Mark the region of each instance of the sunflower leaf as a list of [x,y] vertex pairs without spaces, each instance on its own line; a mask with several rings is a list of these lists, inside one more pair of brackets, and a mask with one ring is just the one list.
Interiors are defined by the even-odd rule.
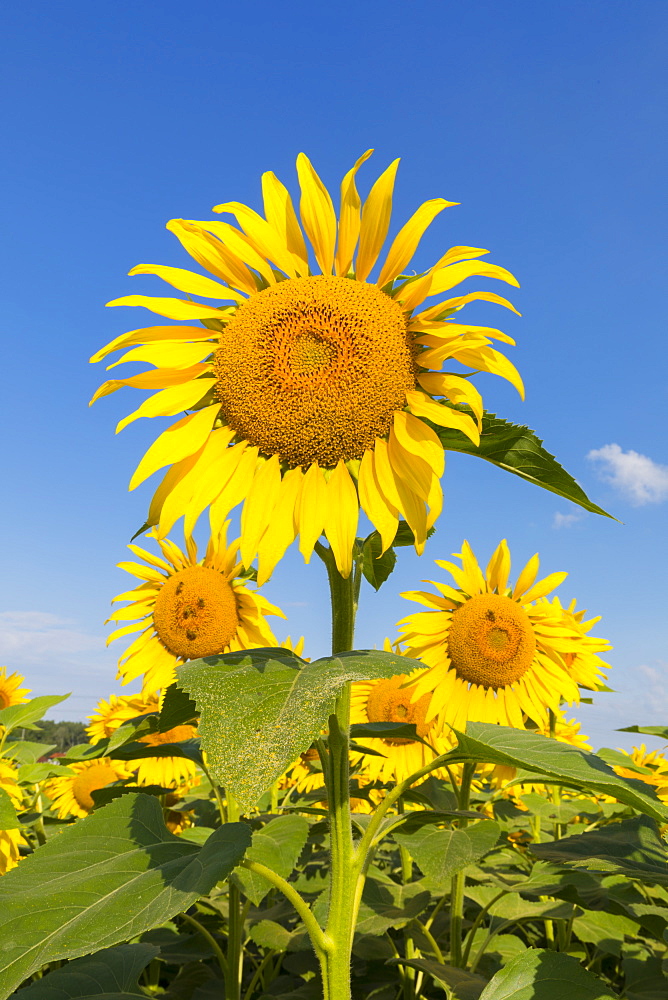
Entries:
[[396,554],[391,546],[382,553],[382,541],[378,532],[374,531],[364,539],[361,547],[362,565],[362,571],[366,580],[377,592],[393,571],[396,564]]
[[643,726],[634,725],[617,730],[618,731],[635,733],[655,736],[663,740],[668,740],[668,726]]
[[18,727],[27,728],[33,728],[33,724],[41,719],[46,711],[51,707],[67,699],[69,694],[62,696],[44,696],[33,698],[22,704],[10,705],[0,711],[0,725],[5,729],[7,734]]
[[198,732],[214,779],[229,790],[244,810],[250,809],[271,785],[316,739],[325,725],[337,694],[347,682],[389,677],[421,665],[416,662],[387,652],[373,650],[349,652],[307,663],[287,649],[256,649],[191,661],[177,668],[177,684],[194,699],[201,716]]
[[597,755],[532,732],[487,723],[469,722],[466,734],[454,730],[459,742],[458,747],[440,759],[446,762],[474,761],[512,766],[532,774],[540,774],[571,787],[588,789],[606,794],[663,823],[668,822],[668,807],[659,800],[652,787],[639,780],[621,777]]
[[401,964],[428,973],[435,981],[445,984],[450,1000],[478,1000],[488,980],[479,975],[451,966],[442,964],[433,960],[417,959],[408,960],[403,958],[391,958],[386,964],[391,965]]
[[[275,817],[261,829],[254,832],[252,836],[252,843],[246,855],[249,860],[261,863],[283,878],[288,880],[306,843],[309,830],[309,824],[305,817],[294,814]],[[238,884],[244,894],[255,906],[259,905],[273,886],[262,876],[243,868],[237,868],[232,876],[232,880]]]
[[160,803],[150,795],[126,795],[66,829],[0,879],[0,996],[7,996],[34,971],[55,960],[74,958],[128,940],[180,913],[231,873],[250,843],[250,828],[244,823],[230,823],[216,830],[202,848],[175,836],[165,829]]
[[93,997],[104,995],[106,1000],[146,998],[138,984],[139,975],[152,959],[159,955],[159,948],[146,942],[123,945],[103,950],[93,955],[78,959],[32,983],[21,991],[21,1000],[86,1000]]
[[576,958],[562,953],[531,948],[516,956],[497,972],[480,995],[480,1000],[544,1000],[567,997],[571,1000],[607,1000],[616,996],[602,981],[581,966]]
[[485,819],[465,828],[452,830],[423,828],[411,833],[398,831],[393,834],[399,845],[407,849],[423,873],[436,888],[443,889],[447,888],[453,875],[477,861],[495,847],[500,833],[500,825],[492,820]]
[[[543,446],[542,440],[529,427],[513,424],[494,414],[485,412],[483,416],[480,445],[476,446],[463,434],[457,430],[431,425],[445,449],[480,457],[532,483],[573,502],[589,512],[616,519],[591,501],[575,480]],[[469,408],[461,406],[450,406],[454,409],[471,412]]]

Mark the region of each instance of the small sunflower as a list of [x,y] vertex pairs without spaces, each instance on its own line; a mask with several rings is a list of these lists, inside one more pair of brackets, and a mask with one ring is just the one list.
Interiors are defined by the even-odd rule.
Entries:
[[175,679],[175,667],[186,660],[248,648],[279,645],[265,619],[265,615],[286,616],[237,576],[242,566],[237,557],[239,542],[226,545],[226,523],[217,532],[211,537],[204,558],[198,562],[196,544],[190,535],[186,535],[186,553],[168,539],[158,539],[162,558],[133,544],[127,547],[144,562],[123,562],[118,566],[144,582],[132,590],[119,595],[111,602],[130,601],[128,605],[113,612],[109,620],[117,623],[140,619],[129,625],[122,625],[109,635],[108,642],[135,632],[140,633],[120,657],[117,675],[125,685],[143,674],[143,694],[149,694],[167,686]]
[[615,772],[620,776],[633,779],[638,779],[653,786],[658,797],[664,804],[668,805],[668,760],[663,752],[657,750],[649,752],[642,743],[640,747],[634,747],[629,755],[631,762],[640,767],[646,769],[646,773],[640,774],[631,768],[626,768],[622,766],[614,766]]
[[548,617],[554,616],[559,617],[571,633],[574,631],[580,633],[580,640],[577,646],[562,653],[563,659],[571,675],[579,687],[594,691],[606,689],[604,670],[610,669],[610,665],[602,660],[597,654],[610,650],[612,646],[606,639],[588,635],[594,625],[600,621],[600,616],[585,621],[586,610],[576,611],[576,600],[572,601],[568,607],[563,607],[557,595],[549,599],[545,596],[537,602],[538,607],[544,609]]
[[[195,763],[184,757],[151,757],[132,760],[125,762],[128,771],[133,772],[138,785],[157,785],[167,788],[174,788],[184,792],[200,782]],[[131,719],[160,710],[160,698],[156,695],[141,695],[119,696],[112,695],[109,701],[101,700],[98,704],[95,715],[91,716],[87,732],[92,742],[108,737],[125,722]],[[150,734],[141,738],[137,741],[154,746],[180,742],[196,737],[197,731],[194,726],[182,725],[163,733]]]
[[[457,743],[442,731],[434,717],[427,723],[426,717],[431,695],[427,693],[413,701],[414,683],[424,671],[417,669],[406,675],[399,675],[386,679],[356,683],[352,686],[351,703],[351,723],[401,722],[415,724],[417,735],[432,746],[433,750],[417,741],[399,737],[388,739],[360,739],[360,744],[378,752],[383,756],[368,755],[364,757],[365,771],[370,781],[400,782],[433,760],[435,756],[448,752]],[[358,759],[360,755],[353,754],[353,760]]]
[[30,689],[23,689],[19,687],[24,681],[24,677],[15,672],[7,676],[7,667],[3,665],[0,669],[0,710],[16,704],[21,704],[28,701],[27,695],[30,693]]
[[[259,555],[259,582],[264,582],[298,533],[306,562],[324,531],[343,576],[349,576],[360,505],[380,532],[384,550],[393,542],[401,513],[414,532],[418,552],[442,507],[443,446],[429,423],[457,430],[478,443],[483,409],[481,396],[468,377],[481,371],[499,375],[524,392],[518,371],[492,343],[515,343],[501,331],[451,320],[469,302],[482,299],[517,311],[505,298],[487,291],[443,296],[469,277],[480,276],[519,285],[512,274],[500,266],[477,260],[489,251],[464,245],[450,248],[424,275],[406,273],[425,230],[440,212],[455,203],[438,198],[423,203],[397,234],[374,278],[370,279],[388,234],[398,159],[377,179],[362,206],[355,178],[373,150],[368,150],[343,178],[338,219],[329,193],[304,153],[297,158],[301,225],[286,187],[270,172],[262,176],[264,217],[238,201],[217,205],[213,211],[233,216],[239,228],[225,221],[172,220],[167,226],[194,260],[217,279],[164,265],[137,265],[129,274],[156,275],[186,295],[215,300],[213,305],[187,299],[133,295],[116,299],[107,305],[141,306],[172,321],[202,321],[203,327],[163,325],[139,329],[116,338],[90,359],[95,362],[118,350],[126,351],[116,363],[141,362],[155,366],[143,373],[103,383],[91,402],[128,385],[155,393],[118,424],[117,432],[139,417],[172,416],[191,410],[158,437],[141,461],[131,481],[131,490],[165,465],[170,467],[150,506],[149,521],[164,536],[183,514],[187,533],[209,504],[217,525],[243,500],[241,554],[245,567]],[[472,415],[450,406],[467,403]],[[439,371],[445,362],[459,371]]]
[[540,728],[549,725],[549,709],[556,713],[562,701],[579,702],[579,686],[567,658],[586,653],[581,625],[560,607],[540,600],[563,582],[567,573],[554,573],[535,583],[540,561],[535,554],[522,571],[513,590],[508,585],[511,555],[504,539],[496,549],[484,575],[468,542],[464,542],[460,556],[462,566],[439,560],[436,564],[451,574],[457,586],[430,581],[439,593],[409,592],[402,595],[431,609],[411,615],[399,622],[402,647],[407,655],[420,659],[430,669],[416,681],[414,699],[432,695],[425,720],[436,718],[441,722],[463,730],[468,719],[524,728],[529,719]]
[[51,778],[44,786],[45,793],[52,801],[52,806],[59,818],[65,819],[71,816],[82,818],[88,815],[94,808],[92,793],[122,779],[130,777],[130,773],[122,763],[102,758],[90,761],[73,763],[67,766],[75,773]]
[[[20,859],[20,847],[28,844],[20,829],[0,830],[0,876],[15,867]],[[8,761],[0,759],[0,788],[5,792],[16,809],[20,811],[23,801],[23,796],[18,781],[18,773],[16,767]]]

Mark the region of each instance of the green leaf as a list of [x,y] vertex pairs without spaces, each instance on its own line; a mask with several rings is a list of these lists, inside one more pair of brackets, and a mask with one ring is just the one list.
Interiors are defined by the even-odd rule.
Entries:
[[266,949],[278,951],[286,951],[292,935],[290,931],[276,922],[271,920],[262,920],[252,926],[249,932],[251,939],[257,944]]
[[450,1000],[477,1000],[488,981],[481,976],[449,965],[444,965],[432,960],[393,958],[387,964],[407,966],[428,973],[436,982],[444,984]]
[[11,799],[7,792],[0,786],[0,831],[4,831],[18,829],[21,825],[18,821],[15,808]]
[[606,1000],[616,996],[603,982],[582,967],[576,959],[562,953],[537,949],[529,949],[513,959],[493,977],[480,996],[480,1000]]
[[6,746],[5,751],[7,756],[19,764],[33,764],[38,762],[39,758],[48,756],[52,750],[56,749],[56,744],[51,745],[42,743],[19,740]]
[[159,954],[159,949],[151,944],[140,943],[123,945],[103,950],[93,955],[78,959],[34,982],[20,992],[20,1000],[81,1000],[104,995],[106,1000],[136,997],[146,999],[138,984],[139,976],[148,963]]
[[29,727],[42,718],[45,712],[51,707],[62,702],[68,698],[69,694],[62,696],[42,696],[31,699],[24,703],[6,707],[0,711],[0,724],[8,733],[19,727]]
[[639,932],[639,923],[626,916],[603,911],[588,911],[573,920],[573,930],[580,941],[594,945],[607,953],[620,957],[626,936],[635,937]]
[[191,661],[177,668],[178,684],[194,699],[201,716],[199,730],[211,773],[216,781],[231,793],[244,811],[251,809],[261,796],[300,754],[308,749],[321,732],[333,707],[336,695],[347,682],[386,677],[407,672],[420,663],[387,652],[371,650],[345,653],[307,663],[285,649],[256,649]]
[[668,727],[662,726],[641,726],[634,725],[617,730],[617,731],[624,732],[629,732],[655,736],[661,739],[668,740]]
[[368,583],[377,591],[388,578],[396,566],[396,554],[391,546],[381,555],[382,545],[381,536],[375,531],[364,540],[362,547],[362,572]]
[[[290,876],[305,845],[309,830],[309,824],[305,817],[294,814],[275,817],[260,830],[253,833],[251,846],[246,853],[247,859],[261,863],[285,879]],[[260,875],[243,868],[237,868],[234,873],[233,878],[243,892],[255,906],[259,905],[272,887],[270,883]]]
[[181,725],[193,724],[197,717],[197,710],[195,702],[189,698],[185,691],[179,688],[175,682],[165,689],[158,724],[157,732],[164,732]]
[[435,888],[444,889],[448,887],[452,876],[484,856],[496,845],[500,831],[499,825],[493,820],[483,820],[463,829],[447,830],[423,828],[414,833],[395,832],[393,836],[401,846],[407,849],[423,873],[428,878]]
[[[480,445],[476,446],[464,435],[455,430],[431,425],[446,449],[480,457],[532,483],[573,502],[589,512],[611,517],[607,512],[593,503],[573,478],[543,446],[542,440],[526,426],[515,425],[487,411],[483,416]],[[458,409],[470,412],[467,407],[452,407]]]
[[623,967],[625,983],[624,995],[627,1000],[664,1000],[668,992],[668,977],[662,971],[661,957],[640,952],[638,955],[623,957]]
[[637,816],[619,823],[607,825],[597,830],[573,836],[551,843],[532,845],[531,850],[539,858],[593,871],[624,875],[647,882],[668,885],[668,852],[655,824],[645,816]]
[[392,739],[401,738],[410,740],[414,742],[419,742],[428,747],[430,746],[427,742],[417,735],[417,726],[413,723],[387,722],[378,722],[374,723],[356,723],[351,725],[350,730],[351,738],[358,740],[366,738],[383,739]]
[[431,893],[418,883],[410,883],[406,885],[399,885],[390,880],[377,879],[372,876],[367,879],[364,887],[356,930],[359,934],[380,934],[389,928],[401,928],[420,913],[429,905]]
[[668,822],[668,807],[660,801],[650,786],[638,780],[620,777],[596,755],[532,732],[486,723],[470,722],[466,734],[456,731],[459,746],[443,757],[444,762],[473,761],[514,766],[532,774],[540,774],[571,787],[588,789],[609,795],[661,822]]
[[230,823],[218,829],[202,848],[170,834],[165,827],[159,801],[146,795],[127,795],[64,830],[0,879],[0,995],[7,996],[32,973],[51,961],[77,957],[129,939],[177,914],[207,893],[237,865],[250,841],[250,831],[245,823]]

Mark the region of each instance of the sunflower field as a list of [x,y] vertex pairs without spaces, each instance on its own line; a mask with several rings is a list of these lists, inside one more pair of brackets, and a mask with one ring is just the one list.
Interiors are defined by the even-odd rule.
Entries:
[[[664,1000],[668,995],[668,756],[641,743],[642,736],[668,742],[668,728],[629,726],[640,738],[633,752],[592,749],[573,708],[607,690],[609,643],[599,635],[599,619],[578,608],[559,567],[541,575],[538,555],[516,567],[505,539],[491,552],[476,554],[464,538],[455,554],[438,549],[446,452],[465,452],[605,518],[532,431],[486,411],[477,382],[492,374],[523,392],[522,377],[504,352],[514,341],[497,328],[469,325],[460,313],[472,300],[517,310],[499,293],[456,291],[463,280],[479,276],[518,286],[515,277],[476,247],[452,246],[425,273],[411,271],[411,260],[427,227],[452,203],[438,197],[421,205],[387,246],[398,160],[379,175],[362,201],[355,180],[371,149],[342,178],[339,210],[306,155],[297,157],[299,203],[272,172],[262,175],[262,213],[233,200],[213,209],[234,221],[173,219],[167,226],[200,270],[141,264],[129,273],[159,277],[184,297],[131,295],[108,304],[145,308],[160,320],[120,335],[91,358],[149,365],[144,372],[103,382],[93,401],[125,388],[149,392],[117,429],[141,418],[177,418],[158,433],[132,476],[130,488],[163,473],[128,559],[119,565],[133,580],[113,601],[111,641],[118,650],[118,678],[133,691],[101,700],[87,724],[87,741],[62,750],[30,738],[62,696],[32,698],[22,675],[0,668],[0,996],[28,1000],[137,1000],[160,996],[168,1000],[364,1000],[506,1000]],[[261,590],[294,542],[306,561],[320,560],[331,594],[332,654],[314,659],[303,640],[282,634],[283,613]],[[407,546],[438,556],[423,589],[404,592],[405,614],[371,649],[355,650],[354,631],[363,580],[379,592]]]

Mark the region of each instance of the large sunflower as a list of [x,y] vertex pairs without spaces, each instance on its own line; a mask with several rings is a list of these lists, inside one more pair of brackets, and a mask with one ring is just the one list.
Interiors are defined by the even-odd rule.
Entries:
[[140,619],[129,625],[122,625],[110,634],[108,641],[136,632],[140,633],[120,657],[117,676],[126,684],[143,674],[143,694],[152,693],[169,685],[175,678],[175,666],[189,659],[247,648],[278,645],[264,615],[286,616],[239,578],[238,542],[226,545],[226,522],[211,536],[204,558],[198,562],[197,545],[190,534],[186,536],[186,553],[168,539],[158,539],[162,558],[133,544],[127,547],[144,562],[123,562],[118,565],[142,581],[140,585],[115,597],[113,602],[130,601],[128,605],[113,612],[108,621],[124,622]]
[[20,704],[28,701],[27,695],[30,693],[30,689],[23,689],[19,686],[24,682],[24,677],[15,672],[7,676],[7,667],[3,665],[0,669],[0,710],[8,707],[12,705]]
[[[99,702],[86,730],[92,743],[109,736],[125,722],[146,714],[158,712],[160,708],[160,698],[154,694],[149,695],[111,696],[109,701],[103,700]],[[199,784],[200,780],[195,763],[185,757],[139,758],[125,762],[128,770],[134,772],[137,785],[158,785],[165,788],[174,788],[184,793],[189,788]],[[181,725],[163,733],[150,734],[139,738],[139,742],[155,746],[189,740],[197,735],[196,727],[189,725]]]
[[[412,528],[419,552],[442,504],[443,447],[428,422],[460,431],[478,443],[483,399],[467,377],[475,370],[499,374],[523,391],[517,369],[491,345],[495,339],[511,345],[515,341],[496,329],[454,322],[450,318],[471,300],[491,301],[515,310],[507,300],[491,292],[474,292],[441,298],[469,276],[495,277],[516,286],[518,281],[504,268],[476,260],[489,251],[461,246],[450,248],[424,275],[406,274],[425,229],[442,210],[455,203],[436,198],[421,205],[396,236],[374,278],[370,280],[388,233],[397,160],[378,178],[362,206],[354,178],[370,149],[343,178],[338,220],[329,192],[304,154],[297,157],[301,226],[287,190],[272,172],[262,175],[264,217],[237,201],[218,205],[213,211],[232,215],[238,222],[172,220],[167,226],[194,260],[218,280],[182,269],[159,265],[138,265],[129,274],[155,274],[183,293],[229,304],[210,305],[187,299],[133,295],[113,300],[109,305],[142,306],[170,320],[201,321],[204,327],[163,325],[134,330],[115,339],[91,358],[96,362],[116,350],[129,348],[117,362],[143,362],[156,366],[142,374],[104,382],[91,402],[126,385],[155,392],[117,426],[118,431],[140,417],[171,416],[191,410],[158,437],[141,461],[130,483],[131,490],[160,468],[171,465],[152,502],[149,518],[163,537],[183,514],[187,533],[208,504],[217,525],[243,500],[241,555],[245,567],[259,554],[259,581],[264,582],[298,533],[306,561],[324,530],[343,576],[349,575],[360,504],[380,533],[386,549],[393,541],[401,513]],[[459,365],[459,373],[439,371],[445,363]],[[447,404],[468,404],[472,416]]]
[[[424,671],[416,670],[407,675],[397,675],[391,678],[357,683],[352,686],[351,703],[351,723],[364,723],[395,722],[415,724],[417,735],[433,748],[415,740],[405,738],[377,739],[364,738],[359,740],[360,745],[367,746],[382,756],[364,755],[365,771],[371,781],[400,782],[433,760],[435,756],[448,752],[456,742],[442,731],[434,717],[428,723],[426,716],[430,701],[429,693],[424,694],[417,700],[413,700],[413,684]],[[353,753],[353,759],[357,761],[358,755]]]
[[407,655],[421,659],[430,669],[415,682],[415,699],[431,694],[426,720],[438,717],[439,721],[463,730],[468,719],[524,728],[528,719],[541,728],[549,725],[549,709],[556,713],[561,702],[579,702],[579,687],[572,671],[573,658],[589,656],[581,625],[552,602],[540,600],[564,581],[567,573],[553,573],[537,583],[539,556],[532,557],[522,571],[513,590],[507,585],[510,573],[510,553],[504,539],[495,550],[484,575],[467,541],[462,546],[461,565],[437,560],[437,565],[451,573],[457,587],[429,580],[439,593],[435,594],[419,591],[404,593],[404,597],[427,606],[430,610],[410,615],[400,622],[401,643]]

